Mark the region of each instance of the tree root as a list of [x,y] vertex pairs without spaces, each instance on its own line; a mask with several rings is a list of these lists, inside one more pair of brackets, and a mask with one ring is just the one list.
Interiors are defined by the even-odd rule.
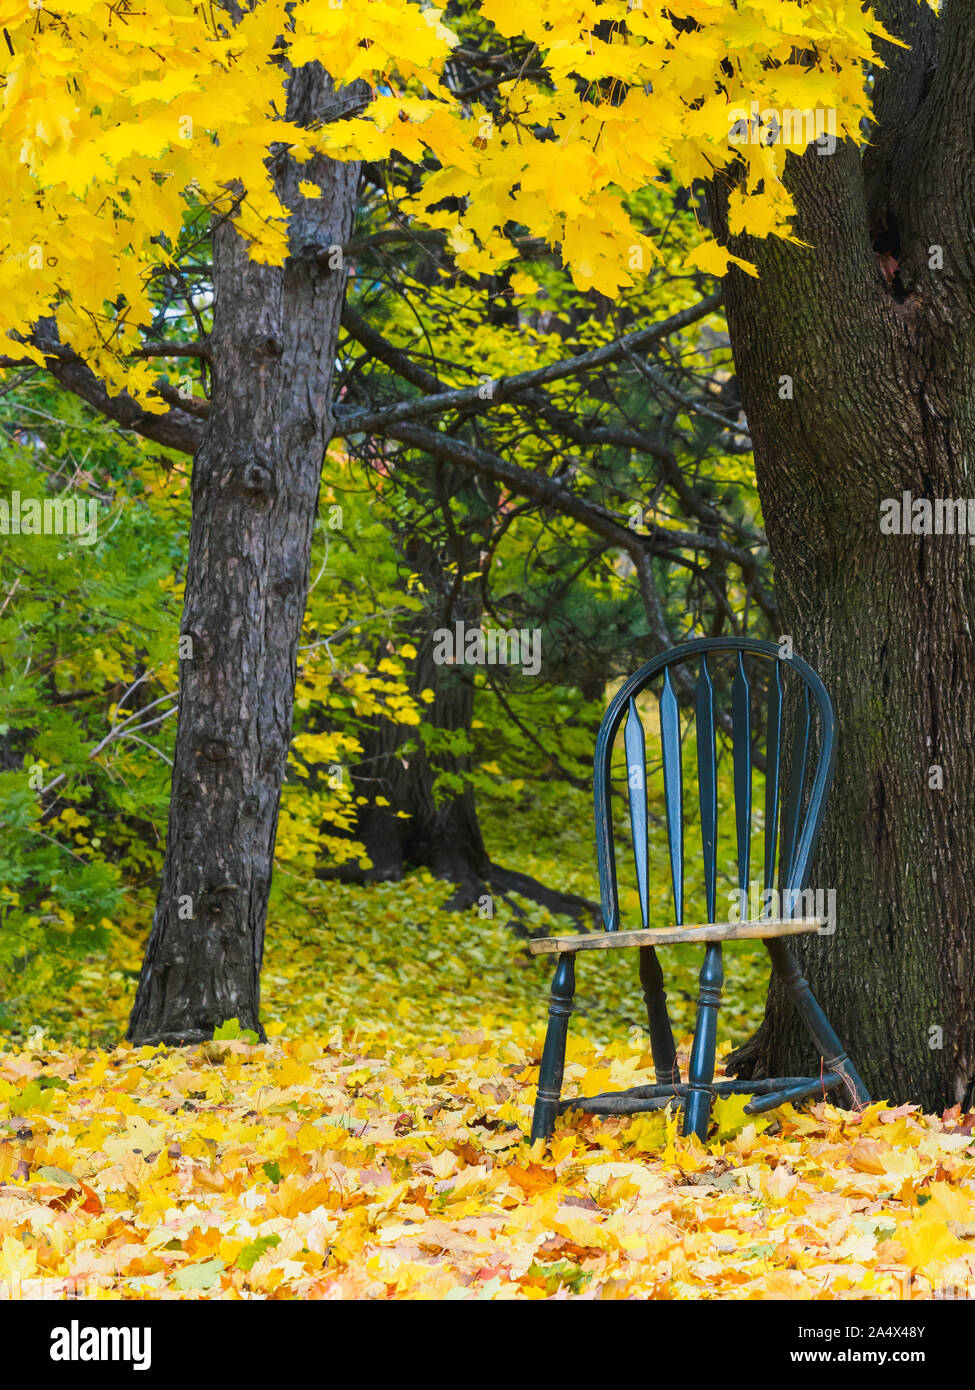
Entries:
[[[524,927],[525,912],[513,895],[532,901],[556,914],[570,916],[581,931],[598,929],[603,918],[599,904],[582,896],[552,889],[529,875],[492,863],[482,873],[472,865],[465,869],[456,859],[450,871],[442,871],[436,876],[456,886],[444,905],[447,911],[465,911],[480,904],[485,897],[502,900],[512,913],[512,928],[528,940],[542,934]],[[351,865],[317,870],[315,877],[363,884],[381,881],[401,881],[405,874],[405,866],[397,864],[367,870]]]
[[[554,913],[570,916],[581,930],[593,930],[601,923],[602,911],[599,904],[582,896],[551,889],[529,875],[491,863],[488,874],[489,885],[495,894],[503,898],[518,919],[522,919],[525,915],[509,895],[515,894],[534,902]],[[523,932],[528,936],[537,936],[537,932]]]

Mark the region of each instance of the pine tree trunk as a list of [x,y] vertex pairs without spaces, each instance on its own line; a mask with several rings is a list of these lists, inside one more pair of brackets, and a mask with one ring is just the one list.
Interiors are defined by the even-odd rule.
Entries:
[[[923,91],[909,64],[930,61],[928,15],[911,52],[889,71],[879,103],[883,131],[864,170],[854,149],[842,146],[832,158],[809,153],[786,174],[800,213],[795,232],[809,247],[735,239],[731,249],[755,260],[759,280],[732,270],[725,285],[728,319],[742,395],[755,447],[757,476],[783,621],[797,652],[819,670],[833,698],[838,722],[837,772],[812,883],[837,890],[837,932],[831,937],[798,937],[796,948],[812,986],[874,1096],[936,1107],[970,1099],[975,1069],[975,554],[968,535],[882,534],[879,507],[885,498],[967,498],[975,493],[975,266],[972,254],[972,97],[956,102],[946,125],[940,81],[972,69],[975,26],[958,7],[941,68]],[[742,1075],[799,1074],[817,1061],[782,989],[773,982],[762,1030],[736,1059]],[[719,188],[711,206],[719,227],[726,207]]]
[[[463,776],[470,771],[470,755],[444,752],[428,755],[414,728],[376,717],[362,734],[363,755],[352,771],[356,794],[368,799],[358,814],[355,836],[363,845],[373,867],[363,871],[352,865],[333,870],[324,867],[322,876],[365,882],[400,880],[408,867],[424,867],[458,887],[451,906],[468,906],[484,893],[489,866],[472,790],[435,797],[434,787],[439,772]],[[478,626],[481,614],[473,583],[458,584],[450,562],[456,559],[447,544],[410,535],[401,542],[407,564],[422,577],[429,601],[421,613],[411,616],[401,634],[418,648],[409,673],[410,692],[419,701],[423,691],[433,690],[434,700],[420,706],[424,720],[439,732],[471,734],[475,691],[472,669],[463,665],[438,666],[433,659],[435,629],[462,621],[467,629]],[[475,569],[478,549],[460,532],[453,537],[466,573]]]
[[[395,768],[394,797],[409,797],[411,815],[402,844],[406,863],[427,865],[433,874],[458,886],[451,904],[456,907],[471,905],[484,891],[490,865],[479,824],[473,791],[469,786],[459,794],[435,799],[434,786],[438,767],[462,776],[471,770],[469,754],[428,756],[422,748],[411,755],[409,769]],[[475,689],[472,668],[463,666],[437,666],[433,659],[433,633],[427,632],[422,635],[412,674],[412,685],[417,692],[432,688],[435,697],[427,713],[438,730],[470,734],[473,716]],[[457,617],[468,627],[476,627],[480,620],[479,608],[469,601],[456,607]]]
[[[356,794],[367,799],[358,814],[355,837],[365,848],[372,867],[363,870],[356,864],[320,867],[320,877],[359,882],[399,881],[408,867],[423,867],[456,887],[444,907],[457,911],[476,905],[491,911],[495,900],[503,897],[511,908],[514,930],[529,935],[521,923],[523,912],[513,894],[574,918],[581,928],[591,928],[601,917],[599,905],[579,895],[552,888],[530,876],[491,861],[483,839],[474,792],[469,786],[458,794],[434,795],[439,772],[464,776],[472,767],[469,753],[444,751],[429,754],[418,742],[414,729],[376,718],[360,737],[364,754],[352,771]],[[471,734],[476,689],[472,668],[462,663],[439,665],[434,661],[435,631],[442,627],[452,631],[459,621],[467,632],[480,625],[482,614],[478,590],[471,582],[457,582],[457,575],[475,573],[479,547],[455,524],[451,546],[412,535],[403,542],[404,555],[412,570],[422,575],[429,605],[402,632],[418,648],[409,677],[411,693],[418,699],[427,689],[434,692],[433,702],[422,706],[424,717],[438,732]],[[447,485],[452,493],[456,484],[451,478]]]
[[[298,167],[279,150],[275,165],[279,197],[292,212],[289,255],[283,267],[264,267],[249,259],[246,245],[227,222],[216,222],[213,239],[215,307],[212,339],[213,385],[210,421],[192,471],[192,516],[182,635],[193,647],[180,666],[179,713],[166,854],[158,902],[127,1037],[134,1042],[190,1042],[205,1039],[229,1017],[263,1035],[259,1019],[259,983],[280,793],[291,736],[297,646],[307,597],[310,551],[324,450],[331,432],[331,387],[346,274],[333,253],[348,240],[354,213],[359,165],[317,158]],[[323,69],[310,64],[291,77],[287,118],[304,123],[322,114],[333,90]],[[320,185],[321,199],[304,199],[297,189],[300,178]]]

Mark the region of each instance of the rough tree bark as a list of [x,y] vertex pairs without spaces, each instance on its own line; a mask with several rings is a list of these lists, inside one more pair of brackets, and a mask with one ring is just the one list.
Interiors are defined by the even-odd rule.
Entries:
[[[740,386],[755,448],[756,469],[785,631],[824,677],[838,715],[838,769],[813,882],[837,891],[836,936],[795,939],[804,970],[874,1095],[931,1107],[971,1100],[975,1064],[975,552],[967,536],[881,534],[879,505],[884,498],[967,498],[975,493],[975,8],[964,0],[948,0],[941,21],[914,0],[886,0],[874,9],[913,48],[907,53],[887,46],[888,71],[877,78],[878,136],[864,161],[849,144],[827,158],[812,152],[787,162],[787,178],[798,205],[797,236],[810,247],[733,240],[759,267],[759,280],[733,270],[726,281],[727,312]],[[800,1074],[812,1060],[809,1044],[782,989],[773,981],[763,1028],[732,1060],[741,1075]],[[725,189],[712,189],[712,217],[722,226]]]
[[[345,244],[352,228],[359,169],[356,163],[337,163],[319,157],[299,167],[279,150],[274,166],[279,197],[291,211],[289,256],[282,268],[259,266],[228,222],[217,222],[213,238],[215,308],[212,338],[213,390],[208,426],[193,465],[191,526],[182,636],[192,641],[192,655],[181,661],[178,723],[166,855],[159,898],[127,1036],[134,1042],[192,1042],[211,1037],[215,1026],[232,1016],[264,1037],[259,1020],[259,981],[281,785],[291,736],[297,646],[307,597],[310,551],[324,451],[332,429],[331,387],[345,283],[344,269],[329,269],[330,249]],[[324,116],[333,88],[323,69],[313,64],[296,71],[289,84],[287,119],[305,123]],[[306,199],[298,193],[298,179],[310,179],[323,190],[321,199]]]

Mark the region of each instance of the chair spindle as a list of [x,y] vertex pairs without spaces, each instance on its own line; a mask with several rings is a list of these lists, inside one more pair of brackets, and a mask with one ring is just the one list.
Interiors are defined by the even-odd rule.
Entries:
[[631,832],[642,921],[645,928],[649,926],[649,857],[645,743],[644,730],[634,701],[631,697],[624,736]]

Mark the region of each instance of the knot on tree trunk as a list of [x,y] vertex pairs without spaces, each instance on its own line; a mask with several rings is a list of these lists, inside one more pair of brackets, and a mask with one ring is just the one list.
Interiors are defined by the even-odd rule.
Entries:
[[233,895],[241,890],[239,884],[222,884],[209,889],[205,892],[201,906],[206,917],[212,921],[217,919],[235,916]]
[[253,340],[252,347],[256,355],[274,360],[282,356],[284,348],[282,339],[277,334],[266,334]]
[[253,499],[269,499],[275,491],[274,475],[272,468],[258,457],[251,455],[242,460],[237,470],[238,486],[245,495]]
[[215,737],[207,737],[201,742],[200,751],[203,757],[210,762],[218,763],[228,759],[231,752],[231,746],[229,742],[221,738]]

